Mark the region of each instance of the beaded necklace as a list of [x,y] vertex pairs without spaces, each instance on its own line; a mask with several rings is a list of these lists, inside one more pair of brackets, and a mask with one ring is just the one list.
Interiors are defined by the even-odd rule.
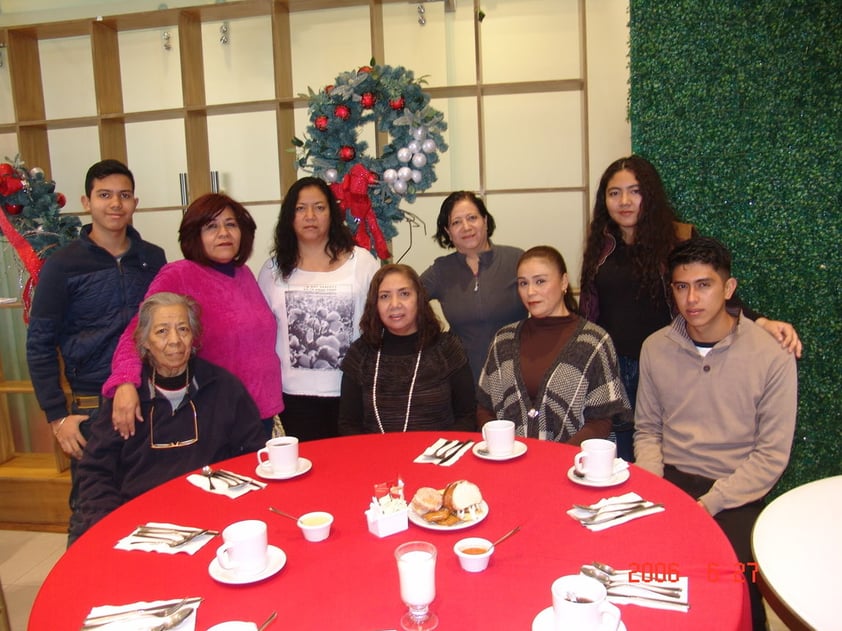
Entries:
[[[386,434],[382,423],[377,405],[377,385],[382,345],[378,350],[376,360],[373,389],[373,407],[378,426],[382,434]],[[419,349],[412,379],[409,391],[403,432],[407,431],[411,407],[411,402],[421,358],[422,350]]]

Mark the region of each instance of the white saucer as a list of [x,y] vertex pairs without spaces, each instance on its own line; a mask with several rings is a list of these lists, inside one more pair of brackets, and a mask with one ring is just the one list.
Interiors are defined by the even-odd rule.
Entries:
[[269,560],[266,568],[258,574],[246,576],[239,575],[235,571],[222,568],[217,558],[214,558],[209,565],[209,572],[211,577],[220,582],[228,584],[247,584],[257,582],[263,580],[272,576],[278,572],[285,566],[287,558],[283,550],[269,544],[268,549]]
[[527,445],[519,441],[515,440],[512,452],[506,455],[500,455],[482,454],[478,452],[481,450],[486,450],[486,441],[477,442],[472,449],[474,455],[481,459],[493,461],[505,461],[517,458],[526,453],[527,449]]
[[630,476],[630,470],[627,468],[613,474],[608,480],[602,481],[592,481],[585,478],[581,478],[575,475],[575,467],[571,466],[567,474],[568,479],[577,484],[584,486],[601,488],[615,486],[620,484],[628,480]]
[[308,459],[299,456],[297,470],[292,473],[275,473],[269,470],[269,467],[261,464],[257,466],[255,471],[258,476],[264,479],[275,480],[281,480],[290,479],[301,475],[312,469],[312,462]]
[[[555,631],[553,612],[552,605],[539,613],[533,620],[531,629],[534,631]],[[616,631],[628,631],[623,621],[621,619]]]

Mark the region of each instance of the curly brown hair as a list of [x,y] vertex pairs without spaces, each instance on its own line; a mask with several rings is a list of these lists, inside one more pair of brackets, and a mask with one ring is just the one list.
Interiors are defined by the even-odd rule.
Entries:
[[360,324],[361,338],[373,348],[377,348],[381,346],[383,333],[385,327],[380,317],[377,306],[380,286],[386,277],[391,274],[400,274],[406,277],[415,289],[417,296],[417,310],[416,321],[418,332],[418,348],[428,347],[435,344],[441,334],[441,324],[429,303],[429,299],[417,273],[412,267],[402,264],[388,264],[381,267],[372,278]]
[[592,221],[589,228],[583,260],[580,286],[582,295],[589,291],[597,273],[600,259],[608,233],[618,240],[622,239],[620,228],[609,215],[605,199],[608,183],[615,174],[624,170],[631,172],[638,181],[642,198],[640,216],[635,230],[633,248],[629,251],[634,267],[633,274],[641,281],[641,291],[654,298],[659,292],[663,292],[662,279],[668,255],[677,242],[674,225],[677,220],[674,210],[668,199],[661,179],[655,167],[646,159],[636,154],[615,160],[602,175],[595,199]]

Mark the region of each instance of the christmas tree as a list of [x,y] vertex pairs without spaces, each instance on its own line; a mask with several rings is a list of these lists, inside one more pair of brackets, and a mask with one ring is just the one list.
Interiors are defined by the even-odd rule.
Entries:
[[66,202],[65,195],[55,192],[55,182],[46,179],[44,171],[37,167],[27,170],[18,155],[13,161],[8,158],[0,166],[0,231],[12,245],[30,277],[24,290],[23,299],[25,307],[24,316],[27,320],[32,291],[37,283],[43,261],[61,246],[78,237],[81,222],[77,217],[68,215],[62,216],[59,212]]

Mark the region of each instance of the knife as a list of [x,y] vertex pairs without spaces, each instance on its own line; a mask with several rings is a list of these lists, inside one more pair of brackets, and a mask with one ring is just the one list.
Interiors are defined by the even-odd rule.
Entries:
[[474,444],[472,440],[467,440],[465,441],[461,441],[454,447],[450,451],[446,452],[444,456],[437,462],[434,464],[441,465],[455,457],[466,445]]
[[180,604],[185,605],[173,614],[173,617],[183,611],[192,613],[193,609],[185,606],[191,604],[198,604],[203,601],[203,597],[186,598],[181,601],[175,600],[167,602],[157,605],[97,616],[90,616],[85,619],[82,629],[84,631],[108,624],[120,620],[143,616],[164,610],[176,604]]
[[268,485],[265,483],[256,481],[250,478],[246,477],[224,470],[220,469],[214,472],[217,476],[231,478],[243,483],[249,484],[261,489],[265,488]]
[[[657,508],[663,508],[664,504],[653,504],[636,507],[630,510],[627,510],[611,516],[606,519],[595,519],[591,517],[579,520],[584,526],[590,526],[605,523],[622,518],[635,513]],[[598,517],[601,515],[599,514],[593,517]]]
[[624,598],[632,600],[643,600],[656,602],[677,608],[685,608],[689,609],[690,605],[689,602],[681,601],[674,601],[662,598],[633,595],[613,593],[609,588],[607,595],[609,599],[618,598]]

